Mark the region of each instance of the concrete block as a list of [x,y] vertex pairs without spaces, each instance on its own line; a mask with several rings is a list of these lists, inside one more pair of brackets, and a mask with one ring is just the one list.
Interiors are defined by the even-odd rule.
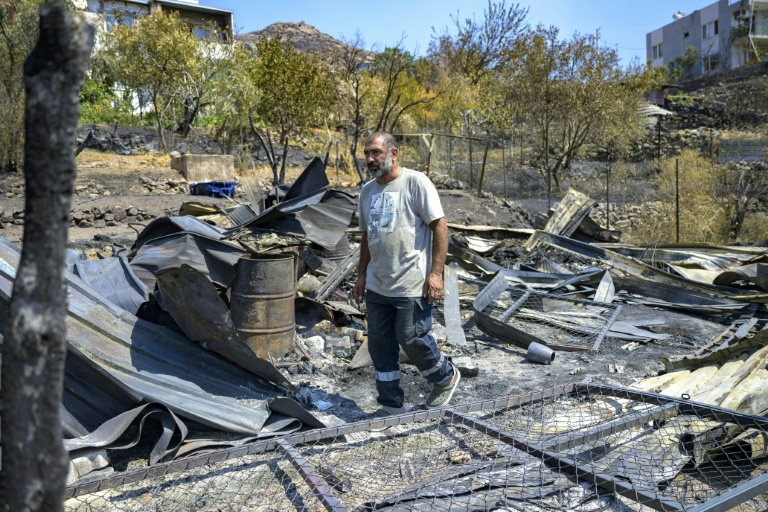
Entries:
[[230,155],[199,155],[187,154],[171,159],[171,168],[182,172],[185,178],[189,182],[228,181],[234,181],[234,156]]

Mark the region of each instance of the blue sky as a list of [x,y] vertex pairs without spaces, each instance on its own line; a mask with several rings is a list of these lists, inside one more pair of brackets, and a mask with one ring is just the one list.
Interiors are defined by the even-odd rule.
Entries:
[[[368,47],[376,45],[378,49],[395,44],[405,34],[405,47],[412,51],[417,48],[422,55],[428,46],[433,27],[439,30],[451,23],[450,17],[458,12],[463,19],[475,13],[479,20],[488,0],[391,0],[380,2],[365,2],[345,0],[264,0],[260,1],[240,0],[200,0],[200,4],[234,10],[237,33],[259,30],[275,22],[296,22],[303,21],[336,38],[343,36],[350,38],[359,31]],[[715,0],[694,1],[690,0],[538,0],[534,2],[520,2],[520,6],[530,6],[529,21],[535,24],[556,25],[564,36],[576,32],[593,34],[599,28],[601,44],[617,48],[625,65],[636,55],[645,60],[645,34],[673,21],[671,16],[678,11],[690,13],[709,4]]]

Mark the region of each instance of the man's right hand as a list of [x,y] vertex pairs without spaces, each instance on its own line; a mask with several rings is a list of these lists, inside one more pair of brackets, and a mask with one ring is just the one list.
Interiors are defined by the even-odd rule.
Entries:
[[360,276],[357,280],[354,287],[353,292],[353,297],[359,302],[364,301],[365,297],[366,278],[364,276]]

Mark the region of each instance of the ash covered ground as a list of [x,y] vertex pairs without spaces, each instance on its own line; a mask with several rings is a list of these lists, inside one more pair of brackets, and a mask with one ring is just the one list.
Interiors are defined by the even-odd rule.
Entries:
[[[528,363],[525,350],[513,345],[500,344],[475,326],[470,302],[465,299],[462,303],[462,320],[468,343],[466,347],[458,348],[443,344],[440,348],[451,358],[469,355],[478,372],[477,376],[464,376],[454,399],[455,403],[467,403],[578,382],[624,385],[658,374],[662,367],[659,357],[687,354],[719,334],[731,323],[727,320],[688,315],[683,313],[625,304],[617,320],[653,317],[663,313],[665,323],[647,329],[673,335],[668,340],[643,344],[630,352],[621,348],[627,341],[606,338],[597,352],[558,352],[553,364],[547,366]],[[72,210],[120,206],[124,209],[138,208],[145,212],[140,223],[146,225],[153,217],[177,214],[183,202],[194,201],[225,207],[235,204],[230,200],[179,194],[154,193],[148,184],[180,179],[179,173],[169,168],[161,157],[147,156],[120,157],[103,153],[85,152],[80,158],[77,185],[101,185],[100,195],[75,195]],[[333,416],[348,422],[368,418],[377,407],[373,368],[347,369],[350,358],[330,355],[320,367],[306,364],[286,365],[283,369],[294,384],[303,384],[305,405],[321,419],[334,422]],[[439,190],[448,223],[467,225],[487,225],[515,228],[530,228],[535,214],[547,206],[546,200],[518,202],[491,197],[479,197],[472,192],[459,190]],[[140,227],[123,222],[113,226],[99,227],[71,227],[69,235],[70,247],[88,250],[91,255],[109,255],[114,247],[130,247]],[[422,407],[431,386],[418,373],[414,365],[404,364],[402,384],[406,394],[406,406],[414,410]],[[504,241],[489,259],[509,268],[516,262],[530,261],[535,255],[523,250],[524,238],[512,238]],[[325,322],[308,329],[299,329],[299,335],[305,339],[317,334],[330,337],[341,336],[340,330]],[[0,205],[5,212],[23,209],[23,196],[11,194],[0,201]],[[23,226],[10,223],[0,233],[11,242],[21,242]],[[22,181],[19,175],[5,175],[1,182],[6,191]],[[436,333],[444,332],[441,303],[435,309]],[[339,180],[331,173],[331,185],[349,185],[353,177],[341,175]],[[354,272],[345,282],[338,295],[343,297],[355,280]],[[297,362],[300,356],[288,354],[286,362]],[[364,331],[365,325],[359,322],[350,326]],[[288,175],[289,181],[298,175],[299,169]],[[347,192],[356,193],[359,189],[347,188]],[[270,179],[265,173],[262,180],[267,183]],[[348,354],[354,355],[358,342]]]

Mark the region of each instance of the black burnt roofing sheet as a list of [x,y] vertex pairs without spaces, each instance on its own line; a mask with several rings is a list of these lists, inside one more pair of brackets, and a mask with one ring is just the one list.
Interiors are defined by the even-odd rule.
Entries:
[[256,218],[244,224],[231,229],[225,233],[227,237],[238,233],[245,228],[267,229],[285,233],[299,234],[329,250],[335,248],[348,226],[357,207],[357,203],[354,197],[344,192],[333,190],[321,189],[310,194],[285,201],[271,207],[263,212]]
[[679,244],[654,247],[638,247],[621,244],[594,244],[597,246],[625,256],[629,256],[645,263],[657,265],[661,263],[715,271],[730,269],[755,262],[768,261],[768,252],[763,248],[741,247],[729,247],[704,244],[693,244],[685,245]]
[[[88,358],[69,344],[66,361],[62,405],[69,415],[62,419],[66,437],[78,437],[93,431],[106,421],[126,411],[140,403],[143,398],[140,394],[134,392],[122,384],[107,372],[91,364]],[[77,429],[78,424],[81,428]]]
[[571,254],[596,260],[634,276],[655,284],[667,284],[674,287],[681,287],[717,298],[756,303],[768,303],[768,293],[762,293],[751,290],[703,283],[682,277],[656,268],[633,258],[606,249],[542,231],[536,231],[531,239]]
[[325,172],[325,166],[322,160],[318,157],[314,157],[307,165],[294,183],[278,185],[268,192],[265,202],[268,207],[275,204],[313,194],[328,187],[330,183]]
[[227,211],[227,216],[232,224],[236,226],[242,224],[246,223],[256,218],[257,214],[251,206],[244,204],[237,207],[230,211]]
[[[67,342],[86,357],[89,363],[105,371],[112,377],[147,401],[161,404],[180,416],[219,430],[246,435],[259,435],[270,414],[269,401],[281,395],[275,387],[180,335],[140,319],[106,301],[74,275],[66,273],[69,290],[69,314],[67,320]],[[10,246],[0,243],[0,297],[7,302],[10,298],[18,255]],[[309,415],[288,398],[280,398],[281,410],[290,410],[309,419]],[[297,419],[286,430],[301,428],[302,422]]]
[[133,252],[139,249],[147,242],[165,236],[182,232],[193,233],[217,240],[222,237],[223,229],[212,225],[194,216],[188,215],[182,216],[168,216],[160,217],[150,222],[138,236],[133,247]]
[[283,200],[288,200],[304,196],[318,190],[328,187],[330,183],[325,172],[325,166],[323,162],[319,157],[315,156],[307,165],[304,170],[299,176],[286,193]]
[[186,264],[201,272],[208,277],[216,284],[225,288],[231,284],[235,276],[234,266],[237,261],[247,251],[235,245],[193,233],[185,232],[181,232],[148,241],[142,245],[130,262],[135,273],[150,290],[154,290],[156,282],[155,273],[159,270],[166,268],[174,268]]

